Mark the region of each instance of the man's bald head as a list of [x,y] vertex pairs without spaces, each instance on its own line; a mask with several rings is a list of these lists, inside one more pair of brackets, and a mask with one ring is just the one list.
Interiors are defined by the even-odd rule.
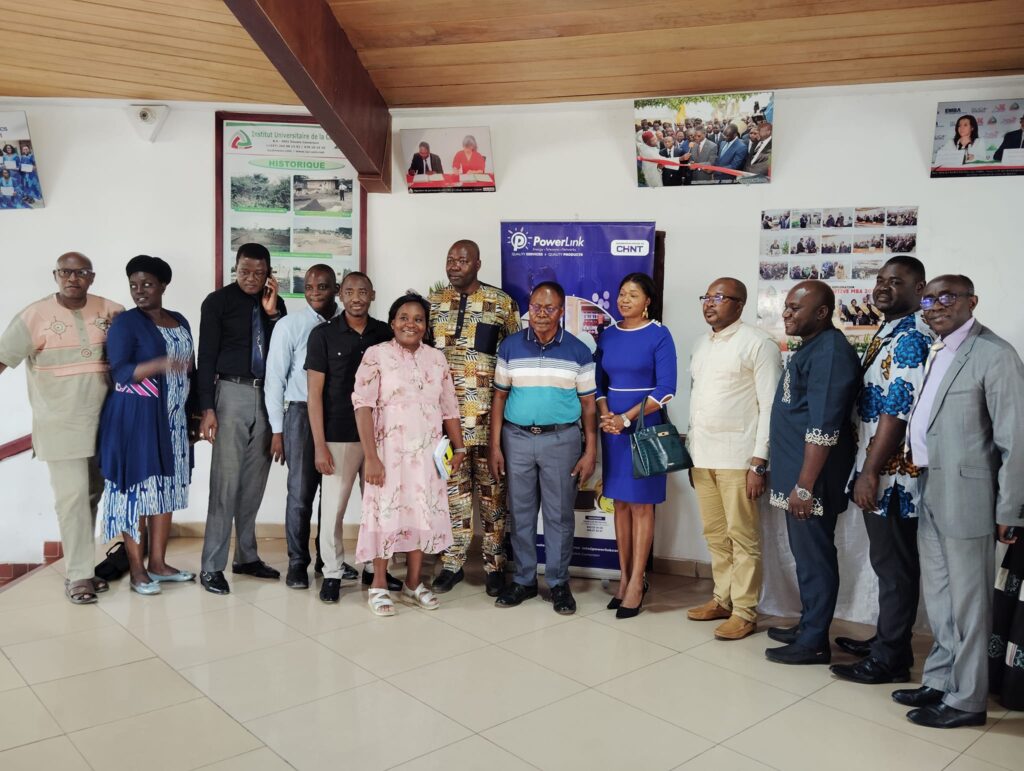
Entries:
[[967,276],[960,274],[945,274],[933,278],[928,282],[928,286],[941,284],[948,287],[967,294],[974,295],[975,291],[975,287],[972,280]]
[[809,339],[831,326],[835,305],[835,296],[831,288],[825,283],[815,280],[801,281],[793,287],[787,295],[782,316],[786,335]]
[[480,260],[480,249],[477,243],[468,239],[463,239],[455,242],[450,248],[449,253],[456,251],[466,250],[467,256],[471,259],[476,260]]
[[803,290],[808,300],[817,307],[823,306],[828,308],[830,314],[835,311],[836,303],[835,294],[830,286],[822,281],[814,280],[803,281],[794,286],[793,291],[799,290]]
[[[63,267],[67,267],[76,269],[81,268],[92,270],[93,266],[91,260],[83,254],[79,252],[72,251],[63,254],[57,258],[56,265],[58,268]],[[75,263],[74,265],[68,265],[69,261]]]

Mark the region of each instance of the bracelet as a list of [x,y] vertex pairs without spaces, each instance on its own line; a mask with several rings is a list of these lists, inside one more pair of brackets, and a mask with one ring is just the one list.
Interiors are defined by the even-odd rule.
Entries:
[[468,450],[464,447],[461,448],[456,448],[454,449],[454,453],[459,454],[466,454]]

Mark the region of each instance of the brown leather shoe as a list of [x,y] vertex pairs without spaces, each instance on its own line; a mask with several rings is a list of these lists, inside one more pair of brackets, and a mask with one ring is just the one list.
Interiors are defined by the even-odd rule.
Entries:
[[690,620],[701,621],[705,621],[730,618],[732,612],[723,607],[713,598],[702,605],[698,606],[687,611],[687,615]]
[[717,639],[724,640],[738,640],[755,633],[757,631],[756,624],[737,615],[732,615],[729,619],[715,629],[714,634]]

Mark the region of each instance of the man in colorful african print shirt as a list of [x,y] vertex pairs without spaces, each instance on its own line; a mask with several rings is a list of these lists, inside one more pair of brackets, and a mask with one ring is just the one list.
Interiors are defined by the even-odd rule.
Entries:
[[925,270],[920,260],[901,254],[890,259],[878,274],[872,300],[886,317],[862,358],[863,386],[852,415],[858,439],[857,459],[847,488],[852,499],[862,510],[869,541],[869,557],[879,582],[879,611],[875,637],[865,641],[839,637],[835,641],[842,650],[867,658],[855,663],[832,665],[831,670],[838,677],[860,683],[871,684],[908,681],[913,659],[911,637],[918,610],[920,571],[917,543],[918,470],[904,455],[904,440],[908,419],[921,390],[933,334],[921,318],[920,301],[925,282]]
[[451,369],[460,408],[463,436],[469,457],[450,479],[448,493],[454,544],[443,553],[443,569],[432,584],[435,592],[446,592],[463,579],[467,550],[472,536],[473,494],[477,494],[484,531],[483,546],[488,596],[497,596],[503,586],[504,555],[503,551],[506,511],[504,483],[493,479],[487,465],[489,414],[493,391],[492,385],[498,343],[520,330],[519,310],[514,300],[500,289],[480,282],[477,276],[481,265],[479,247],[474,241],[460,240],[447,253],[446,268],[449,285],[430,295],[431,312],[430,323],[436,347],[444,352]]

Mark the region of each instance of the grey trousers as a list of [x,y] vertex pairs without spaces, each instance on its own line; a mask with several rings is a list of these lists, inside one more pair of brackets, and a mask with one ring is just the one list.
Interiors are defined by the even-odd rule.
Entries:
[[536,583],[537,555],[536,541],[538,509],[543,516],[545,559],[545,580],[550,588],[568,581],[575,526],[574,504],[578,481],[570,473],[582,455],[581,432],[578,426],[538,435],[506,423],[502,430],[502,441],[508,487],[511,536],[515,560],[514,582],[529,586]]
[[265,407],[263,389],[219,380],[216,386],[215,409],[219,428],[213,446],[210,483],[210,492],[201,570],[208,572],[226,569],[232,522],[235,526],[236,538],[234,564],[244,564],[259,560],[255,532],[255,521],[264,493],[271,463],[270,452],[271,431]]
[[322,477],[316,469],[314,461],[315,453],[306,404],[301,402],[290,402],[285,410],[283,426],[283,437],[285,456],[288,470],[285,526],[289,566],[306,570],[311,562],[309,545],[313,502]]
[[950,707],[970,712],[986,711],[989,686],[988,673],[988,645],[992,624],[992,585],[994,577],[995,548],[992,536],[962,539],[945,537],[938,529],[928,505],[926,482],[922,481],[917,534],[924,602],[935,641],[924,665],[922,684],[944,692],[943,702]]

